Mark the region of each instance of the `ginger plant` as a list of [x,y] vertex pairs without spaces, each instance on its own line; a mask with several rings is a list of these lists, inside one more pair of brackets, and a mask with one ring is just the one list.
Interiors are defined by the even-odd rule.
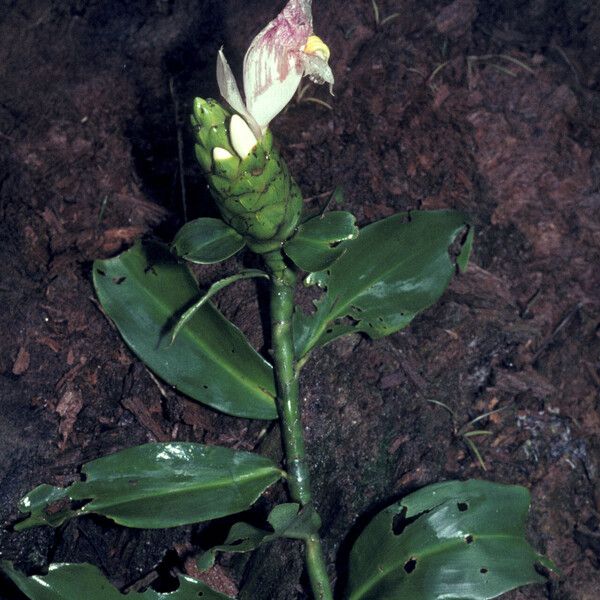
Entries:
[[[98,298],[131,350],[161,378],[192,399],[239,418],[279,420],[285,460],[283,467],[258,454],[182,441],[144,444],[92,461],[82,468],[85,478],[65,488],[41,485],[22,498],[19,509],[28,515],[16,528],[45,525],[55,527],[75,517],[98,513],[125,527],[162,528],[207,521],[247,510],[267,488],[284,479],[291,501],[274,506],[263,529],[238,521],[221,544],[200,555],[198,567],[208,570],[219,552],[248,552],[277,538],[302,539],[310,588],[314,600],[332,600],[331,571],[321,545],[319,516],[314,504],[305,452],[299,397],[299,374],[312,352],[341,336],[359,331],[375,339],[398,331],[441,296],[455,272],[466,268],[474,233],[465,214],[450,210],[402,213],[358,229],[353,215],[343,210],[305,216],[301,192],[275,145],[268,123],[291,101],[304,75],[319,83],[334,84],[329,48],[312,30],[311,0],[290,0],[281,13],[255,37],[246,55],[243,68],[244,100],[222,50],[217,58],[217,82],[227,107],[214,100],[195,99],[191,120],[196,140],[195,152],[222,218],[200,218],[185,224],[170,245],[142,241],[115,258],[96,261],[92,273]],[[530,500],[526,488],[480,481],[435,483],[415,492],[380,512],[359,536],[351,552],[344,598],[351,600],[439,600],[451,598],[488,599],[521,585],[545,581],[535,565],[552,570],[553,564],[530,548],[523,531]],[[82,564],[50,564],[47,574],[24,575],[8,561],[1,568],[30,599],[112,600],[124,597],[94,566]],[[263,358],[211,302],[212,296],[238,280],[253,277],[269,280],[272,363]],[[203,294],[185,263],[210,264],[227,259],[245,248],[261,257],[265,269],[247,269],[218,281]],[[151,589],[126,594],[125,598],[184,600],[201,597],[210,600],[224,600],[226,596],[183,574],[177,591],[162,594]],[[317,285],[322,291],[311,313],[306,313],[295,303],[296,281],[302,271],[307,285]],[[398,534],[397,519],[404,521]]]

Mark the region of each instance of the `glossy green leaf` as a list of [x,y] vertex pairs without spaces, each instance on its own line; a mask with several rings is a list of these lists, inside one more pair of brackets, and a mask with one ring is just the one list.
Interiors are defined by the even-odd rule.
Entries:
[[268,274],[258,269],[247,269],[236,274],[222,279],[212,284],[207,292],[189,308],[182,314],[173,330],[171,340],[171,344],[185,325],[199,309],[215,295],[220,291],[232,284],[243,279],[254,278],[269,278]]
[[207,264],[216,263],[231,257],[245,246],[244,238],[220,219],[212,218],[200,218],[187,223],[179,230],[174,239],[171,246],[176,255],[191,262],[199,264]]
[[217,552],[227,552],[240,553],[252,551],[262,544],[283,538],[304,540],[318,532],[321,525],[320,517],[311,505],[301,509],[298,503],[286,503],[275,506],[267,518],[271,531],[258,528],[243,522],[235,523],[231,528],[225,541],[221,544],[212,548],[201,556],[198,561],[198,567],[202,570],[208,570],[214,563]]
[[338,244],[343,241],[354,239],[359,234],[355,222],[355,218],[351,213],[343,211],[333,211],[313,218],[299,226],[294,236],[284,244],[284,249],[289,258],[300,268],[308,272],[319,271],[329,266],[341,256],[344,251]]
[[464,482],[450,481],[425,487],[380,512],[370,523],[356,541],[350,556],[349,583],[346,597],[350,600],[396,600],[401,597],[416,600],[488,600],[517,587],[532,583],[542,583],[547,580],[535,570],[534,564],[539,563],[553,570],[552,562],[537,553],[524,538],[526,518],[529,506],[529,492],[523,487],[473,480]]
[[[249,508],[265,489],[282,477],[282,471],[269,459],[250,453],[186,442],[147,444],[127,449],[83,465],[82,472],[86,480],[75,482],[65,489],[44,485],[37,487],[20,501],[18,510],[31,515],[15,527],[20,530],[45,524],[55,527],[72,517],[93,513],[105,516],[124,526],[143,528],[165,528],[204,521],[240,512]],[[80,508],[70,508],[72,502],[86,501]]]
[[183,575],[179,576],[179,587],[176,591],[161,593],[149,589],[141,593],[133,592],[123,594],[108,581],[97,567],[86,563],[78,564],[60,563],[50,564],[47,575],[39,575],[27,576],[14,568],[10,562],[3,560],[0,564],[0,571],[4,572],[25,595],[32,600],[199,600],[231,600],[231,598],[215,591],[202,582]]
[[98,297],[106,313],[114,322],[128,345],[157,375],[190,397],[223,412],[241,417],[261,419],[275,419],[277,415],[274,401],[275,386],[272,368],[248,343],[242,333],[210,303],[205,303],[184,325],[172,344],[170,334],[179,317],[202,296],[190,271],[176,260],[164,245],[155,243],[138,244],[113,259],[95,261],[93,269],[94,283]]
[[316,346],[325,344],[343,334],[354,332],[363,332],[374,338],[385,336],[406,327],[417,314],[433,304],[443,293],[456,269],[456,263],[450,258],[449,250],[467,226],[467,219],[461,212],[444,210],[440,211],[401,213],[367,226],[361,230],[357,238],[340,244],[338,248],[345,253],[326,270],[310,274],[306,280],[307,284],[317,284],[327,291],[316,304],[316,311],[309,316],[297,310],[295,317],[295,337],[297,358],[301,358]]

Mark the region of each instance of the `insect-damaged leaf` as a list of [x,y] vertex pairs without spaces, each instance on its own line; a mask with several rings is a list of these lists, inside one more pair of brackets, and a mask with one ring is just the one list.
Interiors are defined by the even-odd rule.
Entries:
[[[184,442],[147,444],[127,449],[93,461],[83,466],[84,481],[76,482],[64,489],[45,485],[37,487],[20,501],[19,510],[31,515],[14,528],[20,530],[44,524],[56,527],[71,517],[94,513],[103,515],[125,526],[143,528],[165,528],[204,521],[240,512],[250,507],[263,491],[282,476],[282,472],[270,459],[248,452],[235,451],[227,448]],[[87,501],[81,508],[71,509],[72,501]]]
[[98,297],[105,311],[114,322],[128,345],[157,375],[192,398],[228,414],[246,418],[273,419],[277,416],[274,399],[275,386],[272,368],[248,343],[242,333],[209,302],[202,305],[179,331],[175,341],[171,344],[172,330],[178,320],[201,296],[195,281],[188,268],[177,261],[163,244],[139,242],[130,249],[113,259],[95,261],[93,269],[94,283]]
[[242,236],[220,219],[210,218],[199,218],[185,224],[177,233],[171,247],[178,256],[194,263],[203,264],[209,264],[219,262],[232,256],[245,246]]
[[214,591],[202,582],[186,576],[179,575],[179,586],[177,590],[170,592],[162,593],[149,589],[142,593],[134,592],[123,594],[113,586],[102,574],[97,567],[87,563],[77,564],[62,563],[50,564],[47,575],[39,575],[27,576],[15,569],[9,561],[3,561],[0,565],[0,571],[4,572],[25,595],[32,600],[199,600],[231,600],[230,597]]
[[328,267],[343,254],[344,250],[338,246],[340,242],[354,238],[359,234],[355,222],[355,218],[351,213],[343,211],[333,211],[313,218],[300,225],[295,235],[284,244],[284,250],[297,266],[308,272],[319,271]]
[[523,487],[474,480],[465,482],[451,481],[425,487],[380,512],[369,524],[357,540],[351,552],[349,569],[348,600],[395,600],[402,597],[417,600],[467,599],[472,600],[488,600],[517,587],[532,583],[542,583],[547,580],[535,570],[534,564],[539,563],[550,569],[555,569],[551,562],[537,553],[527,542],[524,536],[526,519],[529,506],[529,492]]
[[[461,212],[444,210],[440,211],[401,213],[367,226],[361,230],[358,238],[343,242],[337,247],[344,252],[329,268],[307,276],[307,282],[325,288],[326,292],[316,305],[316,311],[310,315],[296,311],[294,327],[297,358],[301,358],[316,346],[323,345],[343,334],[354,332],[363,332],[374,338],[385,336],[406,327],[417,314],[433,304],[443,293],[456,269],[448,251],[467,227],[467,219]],[[456,260],[462,267],[466,266],[466,255],[463,247]],[[464,247],[470,247],[470,237]]]

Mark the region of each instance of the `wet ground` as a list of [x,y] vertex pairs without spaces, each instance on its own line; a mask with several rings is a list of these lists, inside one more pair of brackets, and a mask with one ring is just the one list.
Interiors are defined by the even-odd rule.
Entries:
[[[449,478],[481,477],[528,486],[534,499],[528,538],[559,565],[563,577],[506,595],[514,599],[594,600],[600,583],[600,124],[600,5],[593,0],[445,0],[378,0],[376,12],[370,0],[314,0],[315,31],[331,45],[336,97],[312,85],[272,126],[308,202],[324,197],[338,184],[346,188],[344,205],[364,224],[405,208],[458,208],[470,212],[478,230],[472,264],[437,305],[418,318],[410,329],[376,342],[351,336],[317,352],[305,369],[302,383],[306,431],[328,560],[341,574],[357,520],[421,485]],[[251,1],[134,0],[129,2],[4,0],[0,8],[0,278],[1,318],[0,541],[1,554],[32,570],[52,561],[89,561],[100,566],[121,589],[153,581],[166,587],[173,568],[194,574],[193,558],[210,533],[194,526],[162,531],[132,531],[93,517],[76,520],[56,532],[43,527],[20,535],[10,531],[19,497],[39,483],[67,484],[84,461],[145,441],[179,439],[222,444],[278,456],[278,429],[262,432],[263,424],[222,416],[183,398],[159,382],[130,354],[95,302],[90,277],[91,260],[116,254],[144,234],[168,240],[186,218],[215,214],[193,156],[188,117],[193,96],[216,96],[215,55],[222,43],[236,70],[253,35],[276,13],[279,3]],[[248,560],[225,560],[210,573],[213,586],[246,600],[306,598],[299,546],[289,542],[262,550]],[[219,305],[264,350],[255,285],[245,282],[219,299]],[[247,256],[198,273],[204,286],[247,260]],[[474,438],[483,464],[464,440],[469,428],[486,429],[491,435]],[[283,494],[275,489],[257,509],[259,514]],[[500,407],[502,411],[470,425],[477,416]],[[4,585],[1,599],[20,597]]]

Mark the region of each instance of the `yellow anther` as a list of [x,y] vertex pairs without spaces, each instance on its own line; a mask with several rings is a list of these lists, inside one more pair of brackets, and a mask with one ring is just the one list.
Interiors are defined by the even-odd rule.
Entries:
[[321,38],[315,35],[308,36],[308,38],[303,50],[304,53],[310,55],[315,55],[327,62],[330,56],[330,51],[328,47],[321,39]]

